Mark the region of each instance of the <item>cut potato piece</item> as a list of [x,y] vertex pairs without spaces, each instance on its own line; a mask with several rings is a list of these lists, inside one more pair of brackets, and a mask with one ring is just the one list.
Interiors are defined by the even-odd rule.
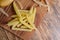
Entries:
[[18,11],[28,13],[30,11],[28,10],[20,10]]
[[32,27],[23,21],[20,22],[23,24],[27,27],[32,29]]
[[12,25],[12,28],[15,28],[19,23],[19,21],[15,21],[14,25]]
[[29,27],[23,26],[21,26],[21,29],[27,29]]
[[13,6],[15,11],[18,17],[19,16],[20,18],[20,14],[19,9],[16,3],[17,2],[13,2]]
[[10,17],[15,18],[17,17],[17,15],[13,15]]
[[12,26],[16,24],[17,23],[19,23],[19,21],[12,21],[10,22],[6,25],[11,26]]
[[18,24],[17,27],[19,27],[23,24]]
[[30,10],[30,14],[32,11],[32,13],[29,17],[27,16],[28,21],[34,23],[36,12],[36,8],[31,7],[33,8]]
[[35,20],[36,8],[34,8],[32,7],[29,12],[29,10],[20,10],[17,6],[16,2],[13,2],[13,6],[16,13],[17,14],[12,16],[14,19],[9,22],[8,25],[8,26],[12,26],[12,30],[16,30],[25,31],[33,31],[31,30],[35,29],[34,20]]
[[16,28],[12,28],[12,30],[16,30],[19,31],[17,30],[22,31],[28,31],[29,32],[30,31],[31,33],[32,29],[26,29]]
[[34,10],[33,6],[30,10],[30,14],[34,13],[33,12],[33,8]]

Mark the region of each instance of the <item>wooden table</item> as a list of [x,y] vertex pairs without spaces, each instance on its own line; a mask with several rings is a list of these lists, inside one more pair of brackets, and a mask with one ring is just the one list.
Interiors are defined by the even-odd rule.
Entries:
[[[40,37],[38,37],[39,34],[35,33],[34,32],[34,36],[33,34],[30,40],[56,40],[60,40],[60,4],[59,6],[60,1],[57,0],[58,3],[52,6],[52,8],[51,12],[47,13],[42,20],[41,22],[40,20],[40,26],[38,28],[39,32],[40,30]],[[22,40],[22,39],[17,37],[11,33],[7,31],[0,27],[0,40]],[[42,39],[40,39],[40,38],[41,38]]]

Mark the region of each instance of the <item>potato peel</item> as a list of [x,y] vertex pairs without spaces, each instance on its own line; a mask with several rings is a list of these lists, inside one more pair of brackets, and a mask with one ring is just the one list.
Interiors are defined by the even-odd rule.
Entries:
[[12,0],[0,0],[0,5],[1,7],[5,7],[9,5],[14,1]]

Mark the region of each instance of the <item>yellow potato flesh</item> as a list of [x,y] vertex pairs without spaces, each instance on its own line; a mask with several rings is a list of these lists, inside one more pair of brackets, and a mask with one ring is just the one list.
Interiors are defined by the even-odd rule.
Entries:
[[[13,5],[14,9],[16,13],[16,15],[13,15],[14,19],[7,23],[11,25],[7,25],[10,26],[12,25],[12,30],[16,30],[25,31],[33,31],[31,30],[35,29],[34,21],[36,12],[36,8],[33,8],[33,7],[29,10],[24,10],[18,9],[16,2],[14,2]],[[16,19],[17,18],[17,20],[13,20]]]
[[10,5],[13,1],[14,0],[0,0],[0,6],[3,7]]

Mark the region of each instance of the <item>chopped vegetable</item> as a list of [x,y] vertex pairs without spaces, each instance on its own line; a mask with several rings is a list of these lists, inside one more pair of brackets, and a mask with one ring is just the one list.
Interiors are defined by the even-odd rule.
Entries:
[[13,6],[15,11],[18,17],[20,17],[20,14],[19,9],[16,3],[14,1]]
[[19,9],[16,3],[17,2],[13,2],[13,6],[16,13],[16,14],[11,17],[15,18],[9,22],[8,21],[8,26],[12,26],[12,30],[16,30],[25,31],[33,31],[31,30],[35,29],[34,21],[36,12],[36,8],[33,8],[33,7],[29,10],[23,10]]
[[[36,11],[36,10],[37,9],[32,7],[30,10],[30,14],[32,14],[28,17],[26,18],[29,20],[31,21],[30,22],[34,23]],[[32,20],[30,20],[31,18]]]
[[15,24],[17,20],[18,22],[17,18],[16,18],[12,20],[6,25],[10,26],[14,25],[14,22]]
[[17,17],[17,15],[13,15],[10,17],[15,18]]

